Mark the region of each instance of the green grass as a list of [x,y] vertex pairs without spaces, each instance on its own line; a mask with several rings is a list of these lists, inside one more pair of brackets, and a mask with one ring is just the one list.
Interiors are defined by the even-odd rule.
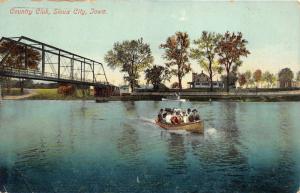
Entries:
[[8,92],[6,88],[3,88],[2,91],[4,95],[16,96],[21,95],[21,91],[20,88],[11,88],[9,92]]
[[36,89],[33,91],[37,93],[31,97],[29,98],[32,99],[59,99],[63,97],[64,97],[64,96],[57,93],[57,89]]
[[87,100],[91,99],[92,101],[94,98],[94,97],[90,95],[84,96],[83,95],[80,90],[77,90],[73,95],[67,96],[60,94],[57,91],[57,89],[34,89],[34,91],[36,94],[28,98],[28,99],[32,99],[49,100],[74,100],[78,99]]

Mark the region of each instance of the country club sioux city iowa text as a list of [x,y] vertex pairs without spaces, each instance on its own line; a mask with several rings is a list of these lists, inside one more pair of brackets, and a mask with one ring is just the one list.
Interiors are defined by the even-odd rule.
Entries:
[[102,15],[107,14],[107,10],[106,9],[92,8],[88,9],[76,8],[71,9],[65,8],[66,9],[60,8],[36,8],[12,7],[9,11],[10,14],[19,15],[82,15],[80,16],[89,15]]

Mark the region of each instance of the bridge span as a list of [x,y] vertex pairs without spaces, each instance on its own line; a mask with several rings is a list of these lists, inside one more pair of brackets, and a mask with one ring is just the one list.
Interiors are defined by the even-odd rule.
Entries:
[[109,83],[102,63],[96,61],[70,52],[25,36],[11,38],[3,37],[0,40],[0,76],[6,77],[30,79],[36,80],[51,81],[62,83],[67,83],[86,86],[94,86],[95,90],[95,96],[109,96],[119,88]]

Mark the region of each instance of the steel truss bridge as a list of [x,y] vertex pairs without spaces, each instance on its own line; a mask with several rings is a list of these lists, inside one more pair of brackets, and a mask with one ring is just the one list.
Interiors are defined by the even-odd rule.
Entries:
[[[41,42],[24,36],[9,38],[3,36],[0,40],[0,63],[0,76],[7,77],[30,79],[36,80],[51,81],[62,83],[67,83],[85,86],[94,86],[95,88],[113,90],[118,88],[108,82],[106,74],[102,63],[89,59],[59,48]],[[36,67],[32,68],[29,67],[32,54],[33,51],[38,57]],[[17,64],[12,65],[11,60],[14,60],[16,58]]]

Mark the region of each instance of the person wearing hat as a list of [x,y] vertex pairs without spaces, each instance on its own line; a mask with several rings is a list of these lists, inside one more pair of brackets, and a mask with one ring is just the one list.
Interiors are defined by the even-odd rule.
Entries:
[[200,120],[200,116],[197,110],[195,108],[193,111],[193,115],[194,121],[199,121]]
[[192,112],[188,114],[188,118],[189,122],[194,122],[194,115],[193,110]]

